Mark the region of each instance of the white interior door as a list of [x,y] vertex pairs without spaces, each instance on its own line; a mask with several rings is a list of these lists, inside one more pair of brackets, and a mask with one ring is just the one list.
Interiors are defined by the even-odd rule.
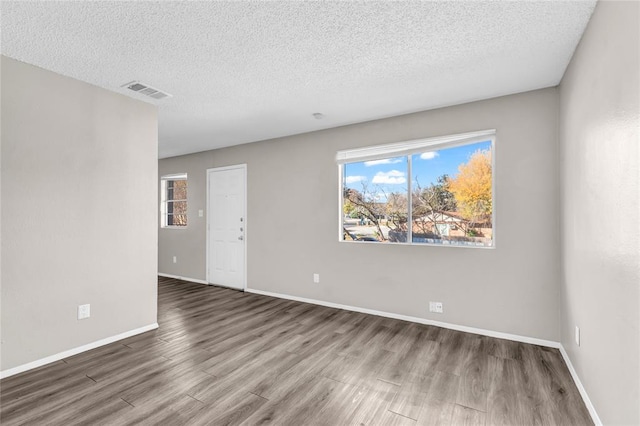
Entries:
[[208,283],[239,289],[245,289],[246,233],[246,165],[232,166],[207,170],[208,201],[207,212],[208,245],[207,256],[207,279]]

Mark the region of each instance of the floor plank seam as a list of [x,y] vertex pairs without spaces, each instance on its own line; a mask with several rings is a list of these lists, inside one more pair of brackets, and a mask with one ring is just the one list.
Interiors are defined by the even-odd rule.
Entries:
[[251,391],[247,392],[249,393],[263,399],[267,401],[269,401],[269,399],[263,396]]
[[207,403],[203,401],[194,396],[189,393],[186,393],[187,396],[203,404],[205,404]]
[[136,408],[135,407],[135,405],[133,405],[133,404],[129,402],[125,399],[121,397],[119,398],[124,401],[126,403],[132,407]]
[[476,408],[468,406],[464,404],[460,403],[455,403],[455,405],[457,405],[461,407],[475,411],[480,413],[487,414],[487,411],[485,410],[480,410]]
[[417,418],[410,417],[399,413],[394,411],[390,409],[388,409],[389,412],[402,417],[408,419],[415,421],[417,421]]
[[400,383],[394,382],[380,378],[377,378],[377,380],[397,387],[401,387],[403,385]]

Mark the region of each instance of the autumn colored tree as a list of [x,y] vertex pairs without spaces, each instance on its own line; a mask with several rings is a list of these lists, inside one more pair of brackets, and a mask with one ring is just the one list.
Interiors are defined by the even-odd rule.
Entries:
[[469,162],[459,165],[459,173],[448,181],[448,190],[454,195],[458,212],[466,219],[472,223],[490,222],[492,213],[492,173],[491,150],[478,150],[470,157]]

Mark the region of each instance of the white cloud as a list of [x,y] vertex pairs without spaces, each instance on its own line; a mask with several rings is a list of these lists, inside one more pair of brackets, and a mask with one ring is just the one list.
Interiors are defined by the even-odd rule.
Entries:
[[364,176],[346,176],[345,179],[345,183],[350,184],[356,183],[359,182],[366,180],[366,177]]
[[364,162],[365,166],[369,167],[371,166],[385,164],[392,164],[401,162],[404,159],[400,158],[397,158],[393,159],[385,159],[366,161]]
[[425,152],[420,155],[421,160],[422,159],[425,160],[429,160],[434,158],[438,156],[439,154],[436,152]]
[[373,178],[372,182],[376,184],[402,184],[406,183],[405,173],[397,170],[392,170],[388,172],[378,172]]

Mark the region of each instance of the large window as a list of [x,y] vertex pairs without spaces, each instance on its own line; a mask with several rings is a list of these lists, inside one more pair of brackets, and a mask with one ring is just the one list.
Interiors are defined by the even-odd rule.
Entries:
[[187,174],[175,174],[161,177],[161,205],[162,227],[187,227]]
[[343,151],[338,152],[337,159],[340,169],[340,237],[342,241],[412,244],[425,244],[476,247],[494,247],[493,172],[494,130],[443,137],[404,142]]

